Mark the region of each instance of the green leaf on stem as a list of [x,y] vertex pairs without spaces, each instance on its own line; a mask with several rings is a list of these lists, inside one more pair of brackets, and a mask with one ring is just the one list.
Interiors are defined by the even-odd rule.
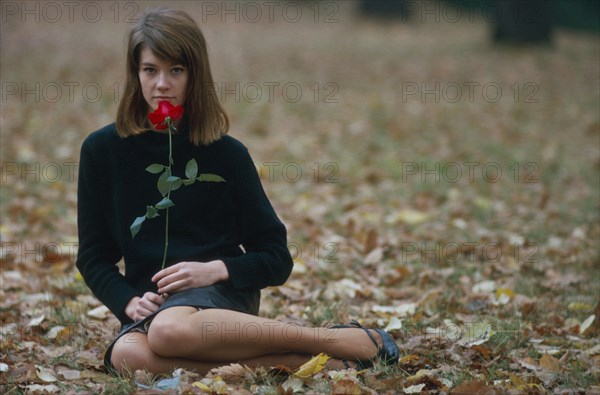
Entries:
[[193,184],[194,182],[195,184],[196,179],[194,178],[192,179],[187,180],[189,179],[187,179],[182,181],[183,183],[183,185],[188,186]]
[[179,179],[180,181],[180,177],[174,176],[168,176],[166,181],[170,183],[174,183],[178,181]]
[[174,191],[180,188],[182,184],[182,182],[181,178],[177,177],[174,177],[170,180],[172,181],[167,180],[171,185],[171,191]]
[[197,177],[198,182],[199,181],[208,182],[227,182],[220,176],[215,174],[209,173],[204,173]]
[[175,206],[174,202],[170,199],[166,197],[156,204],[156,208],[159,209],[164,209]]
[[171,183],[168,182],[167,179],[169,177],[168,172],[163,172],[165,173],[161,174],[157,182],[157,187],[159,191],[163,197],[167,195],[169,192],[171,188]]
[[159,214],[156,207],[152,206],[147,206],[147,211],[145,215],[145,217],[150,219],[159,216]]
[[145,221],[146,217],[147,216],[141,216],[136,218],[130,227],[132,238],[136,238],[135,237],[141,228],[143,222]]
[[186,165],[185,172],[186,177],[189,179],[193,179],[197,177],[198,173],[198,166],[196,160],[192,158]]
[[158,164],[155,163],[148,166],[145,170],[153,174],[157,174],[163,171],[165,167],[164,165]]

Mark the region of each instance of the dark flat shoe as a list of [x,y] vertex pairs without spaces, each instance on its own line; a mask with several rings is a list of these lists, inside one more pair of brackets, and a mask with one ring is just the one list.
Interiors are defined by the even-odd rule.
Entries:
[[[377,352],[376,357],[382,360],[385,364],[390,366],[395,365],[398,363],[400,355],[399,348],[389,333],[381,329],[371,329],[379,334],[382,340],[382,344],[380,347],[379,345],[374,337],[370,332],[368,328],[365,328],[355,320],[352,320],[350,325],[336,325],[331,328],[359,328],[364,330],[376,346],[377,348]],[[373,367],[373,360],[356,360],[357,367],[361,370]],[[344,365],[346,368],[350,368],[349,361],[343,360]]]

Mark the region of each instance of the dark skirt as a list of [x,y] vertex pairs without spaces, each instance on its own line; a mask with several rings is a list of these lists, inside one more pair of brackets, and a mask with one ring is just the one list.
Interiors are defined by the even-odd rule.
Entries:
[[260,303],[260,290],[246,291],[239,291],[226,284],[215,284],[207,287],[190,289],[170,295],[166,301],[161,305],[157,311],[140,321],[122,326],[118,334],[108,347],[104,357],[104,364],[109,371],[116,373],[111,361],[112,350],[117,340],[125,334],[133,332],[147,332],[147,328],[154,317],[160,312],[168,308],[176,306],[189,306],[201,309],[214,308],[232,310],[254,315],[258,314]]

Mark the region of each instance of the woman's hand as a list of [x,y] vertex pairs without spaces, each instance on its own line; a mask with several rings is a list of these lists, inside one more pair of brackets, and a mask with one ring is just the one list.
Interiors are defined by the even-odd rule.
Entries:
[[135,297],[130,300],[125,309],[125,313],[135,322],[139,321],[145,318],[156,311],[166,300],[163,296],[150,292],[146,292],[142,298],[138,297]]
[[211,285],[229,278],[229,274],[223,260],[214,260],[216,261],[202,262],[191,261],[187,262],[181,262],[160,271],[153,276],[152,281],[157,283],[159,293],[168,293],[170,294],[188,289],[202,287]]

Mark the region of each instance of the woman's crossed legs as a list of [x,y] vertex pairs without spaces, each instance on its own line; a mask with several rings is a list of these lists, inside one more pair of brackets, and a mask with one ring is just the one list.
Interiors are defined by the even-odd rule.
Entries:
[[[111,357],[111,361],[114,367],[121,372],[145,369],[155,373],[164,373],[178,367],[204,372],[223,364],[240,363],[251,367],[285,365],[294,368],[305,362],[312,356],[322,352],[334,357],[327,366],[334,368],[343,368],[342,359],[355,360],[367,360],[373,358],[377,352],[376,346],[361,328],[317,328],[303,327],[229,310],[217,309],[204,309],[199,311],[192,307],[177,306],[161,311],[153,320],[147,334],[134,332],[122,336],[114,345]],[[377,340],[378,335],[371,331]]]

